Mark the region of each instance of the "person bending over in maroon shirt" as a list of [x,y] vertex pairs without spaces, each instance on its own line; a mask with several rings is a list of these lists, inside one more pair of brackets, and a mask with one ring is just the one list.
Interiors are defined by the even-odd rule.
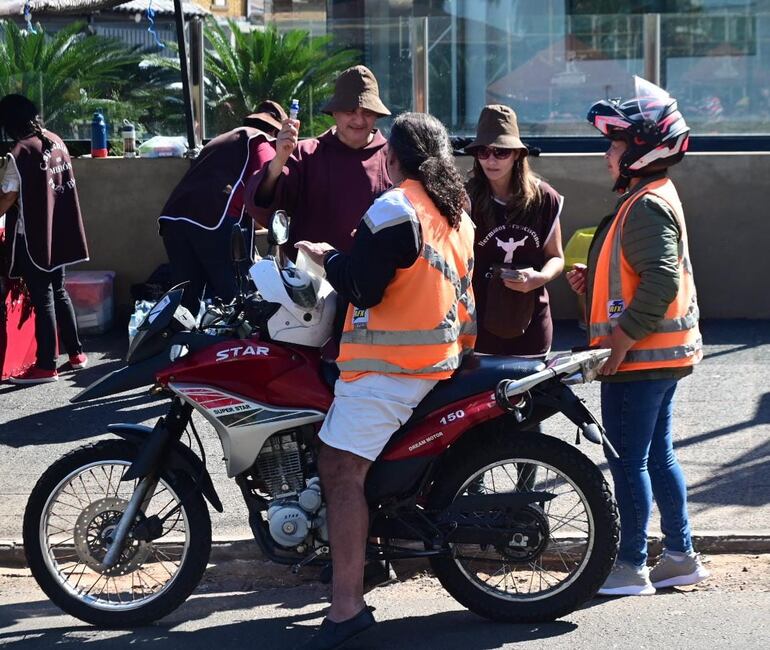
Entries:
[[298,124],[286,119],[277,137],[275,158],[262,170],[251,177],[246,190],[246,206],[254,219],[264,225],[272,212],[277,209],[285,209],[292,218],[290,240],[284,250],[294,256],[294,243],[301,240],[328,242],[338,250],[349,253],[353,242],[351,233],[374,200],[391,185],[386,167],[387,141],[375,127],[377,118],[391,114],[380,99],[377,81],[369,68],[359,65],[346,69],[336,80],[334,95],[321,110],[334,117],[336,125],[319,137],[298,142]]

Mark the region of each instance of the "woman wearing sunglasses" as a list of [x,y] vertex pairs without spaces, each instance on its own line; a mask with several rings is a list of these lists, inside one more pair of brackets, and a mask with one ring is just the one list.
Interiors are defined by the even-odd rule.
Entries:
[[475,241],[475,268],[473,282],[477,308],[478,336],[475,351],[494,354],[543,357],[551,350],[552,324],[546,284],[562,273],[564,262],[559,218],[564,198],[531,171],[527,159],[528,150],[520,139],[516,113],[505,105],[488,105],[481,111],[475,140],[464,149],[475,157],[467,189],[472,205],[471,216],[476,226]]

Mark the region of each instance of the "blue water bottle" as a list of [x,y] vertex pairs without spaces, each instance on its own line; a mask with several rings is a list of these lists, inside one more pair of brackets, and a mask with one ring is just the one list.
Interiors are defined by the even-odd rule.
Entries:
[[91,129],[91,156],[94,158],[103,158],[108,156],[107,145],[107,129],[104,117],[100,110],[96,110],[93,115]]
[[298,99],[292,99],[290,105],[289,113],[289,117],[292,121],[297,122],[297,119],[299,111],[299,103]]

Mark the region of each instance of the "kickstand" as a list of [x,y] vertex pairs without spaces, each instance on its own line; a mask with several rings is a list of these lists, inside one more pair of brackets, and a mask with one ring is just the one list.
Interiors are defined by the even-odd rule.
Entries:
[[292,574],[298,574],[301,569],[305,566],[309,564],[319,557],[323,555],[327,555],[330,549],[328,545],[324,545],[319,547],[312,553],[306,557],[300,562],[292,566]]

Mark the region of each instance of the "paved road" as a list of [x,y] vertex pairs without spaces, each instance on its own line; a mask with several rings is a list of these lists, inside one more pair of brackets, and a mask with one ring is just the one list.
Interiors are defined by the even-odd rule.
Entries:
[[[767,375],[770,368],[770,321],[716,321],[703,323],[706,359],[693,376],[682,381],[678,394],[676,434],[679,455],[687,475],[695,531],[702,533],[729,530],[747,532],[770,531],[770,382]],[[151,423],[166,410],[166,402],[149,398],[141,391],[73,406],[67,401],[78,391],[107,372],[120,366],[126,343],[122,331],[85,342],[94,364],[83,371],[63,375],[59,384],[20,388],[6,384],[0,388],[0,540],[20,540],[21,518],[27,496],[41,473],[64,452],[103,435],[106,424],[118,421]],[[215,433],[200,421],[207,449],[211,473],[225,505],[224,516],[213,513],[214,535],[221,540],[249,537],[245,510],[234,482],[226,478]],[[558,323],[555,350],[581,344],[584,337],[571,323]],[[574,426],[558,415],[547,422],[547,432],[574,440]],[[598,413],[598,383],[578,388],[590,407]],[[584,443],[580,448],[602,464],[601,449]]]
[[[650,598],[597,599],[558,622],[536,625],[508,625],[491,623],[466,611],[440,589],[434,579],[422,578],[375,590],[366,597],[374,607],[378,625],[345,647],[351,650],[421,649],[428,650],[480,650],[504,648],[548,649],[597,648],[728,648],[733,649],[770,647],[770,593],[750,590],[738,593],[710,592],[662,592]],[[40,650],[80,643],[112,650],[153,647],[192,650],[260,648],[264,649],[293,648],[304,641],[320,622],[326,607],[326,590],[314,585],[253,591],[224,591],[210,584],[161,623],[133,631],[98,630],[62,614],[32,590],[14,588],[0,596],[0,644],[15,650]]]

